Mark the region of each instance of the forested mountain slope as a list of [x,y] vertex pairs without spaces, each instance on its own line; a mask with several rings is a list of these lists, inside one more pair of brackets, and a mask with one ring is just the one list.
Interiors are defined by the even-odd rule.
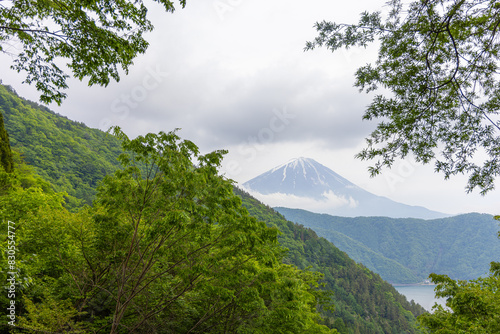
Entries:
[[[8,293],[0,295],[0,308],[8,310],[0,323],[0,333],[110,333],[114,334],[151,333],[160,334],[183,333],[291,333],[332,334],[337,332],[322,324],[318,308],[325,293],[317,289],[321,274],[283,263],[284,250],[277,240],[278,230],[250,216],[233,191],[233,184],[216,173],[223,154],[216,151],[196,158],[199,163],[195,168],[192,157],[198,150],[193,143],[181,141],[174,133],[142,136],[132,140],[121,136],[127,156],[122,156],[123,168],[101,182],[92,206],[86,206],[70,213],[63,205],[64,198],[14,155],[16,168],[10,173],[0,167],[0,246],[4,251],[0,253],[0,262],[5,270],[0,271],[0,279],[8,284]],[[147,174],[128,163],[135,159],[146,161]]]
[[385,279],[395,283],[414,283],[424,280],[432,273],[445,274],[454,279],[470,280],[487,274],[491,262],[500,258],[500,242],[497,237],[499,227],[497,221],[491,215],[474,213],[432,220],[408,219],[396,219],[384,217],[364,217],[350,218],[319,214],[297,209],[275,208],[288,219],[312,229],[344,251],[352,258],[378,273]]
[[47,108],[38,104],[19,97],[10,86],[0,85],[0,111],[4,117],[5,127],[9,135],[11,147],[22,153],[26,162],[34,167],[37,173],[52,183],[57,191],[66,191],[70,196],[70,206],[74,207],[79,205],[75,199],[80,199],[85,203],[90,204],[95,194],[95,188],[102,178],[119,168],[117,158],[121,151],[120,143],[118,139],[97,129],[88,128],[85,124],[70,120],[53,112]]

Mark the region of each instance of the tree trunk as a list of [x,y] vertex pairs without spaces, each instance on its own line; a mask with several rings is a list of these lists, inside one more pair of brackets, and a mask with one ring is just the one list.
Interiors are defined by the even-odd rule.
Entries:
[[9,137],[7,132],[4,126],[3,116],[0,111],[0,166],[7,172],[12,172],[14,168],[14,165],[10,146]]

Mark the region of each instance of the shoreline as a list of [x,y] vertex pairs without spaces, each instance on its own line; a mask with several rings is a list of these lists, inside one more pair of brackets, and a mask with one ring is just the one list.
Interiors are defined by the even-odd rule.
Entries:
[[406,286],[435,286],[438,284],[432,283],[389,283],[394,287],[399,286],[397,287]]

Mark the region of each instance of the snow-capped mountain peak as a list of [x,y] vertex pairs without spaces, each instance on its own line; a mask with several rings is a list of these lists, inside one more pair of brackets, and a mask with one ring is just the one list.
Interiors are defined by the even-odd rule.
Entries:
[[324,193],[334,189],[349,187],[352,188],[358,188],[357,186],[328,168],[314,160],[309,158],[300,157],[300,158],[293,159],[284,164],[280,165],[257,177],[243,184],[245,188],[253,190],[263,194],[280,193],[311,197],[318,199],[324,198]]
[[327,167],[310,158],[300,157],[289,161],[274,168],[242,184],[244,188],[268,205],[300,208],[317,212],[346,216],[379,216],[400,217],[433,218],[443,217],[447,215],[429,210],[421,207],[411,206],[395,202],[387,198],[378,196],[364,190]]

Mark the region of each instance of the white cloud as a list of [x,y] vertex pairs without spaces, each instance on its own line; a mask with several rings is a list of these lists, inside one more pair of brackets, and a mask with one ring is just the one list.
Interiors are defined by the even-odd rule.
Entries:
[[308,197],[296,196],[296,195],[280,193],[266,194],[261,194],[252,190],[247,188],[242,188],[247,192],[265,204],[272,207],[278,207],[297,208],[319,213],[335,214],[335,209],[348,207],[349,208],[354,208],[359,204],[351,197],[347,198],[344,196],[337,196],[332,191],[326,192],[322,195],[326,199],[322,200],[318,200]]

